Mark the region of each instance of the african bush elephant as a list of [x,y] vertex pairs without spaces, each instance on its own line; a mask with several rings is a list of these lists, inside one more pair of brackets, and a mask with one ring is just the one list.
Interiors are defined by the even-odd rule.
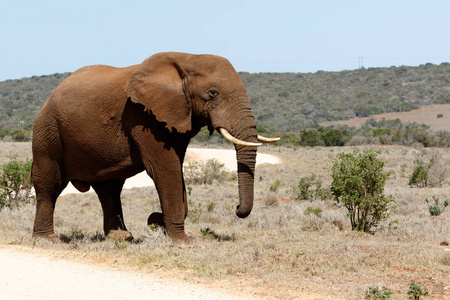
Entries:
[[160,200],[162,213],[152,214],[150,218],[164,225],[168,236],[174,240],[190,241],[184,230],[184,221],[188,211],[182,166],[189,140],[206,125],[212,133],[215,129],[235,144],[238,164],[239,204],[236,211],[237,217],[246,218],[252,210],[254,174],[257,140],[272,142],[277,139],[259,138],[243,82],[230,63],[224,58],[217,56],[169,52],[152,55],[141,64],[123,68],[101,65],[87,66],[76,71],[59,85],[43,106],[35,121],[32,142],[33,162],[31,174],[34,181],[37,204],[33,235],[58,240],[54,232],[53,217],[56,199],[70,181],[80,192],[86,192],[92,186],[99,198],[103,210],[105,235],[110,236],[119,233],[123,238],[131,239],[132,235],[127,231],[123,218],[120,196],[124,180],[144,170],[154,181]]

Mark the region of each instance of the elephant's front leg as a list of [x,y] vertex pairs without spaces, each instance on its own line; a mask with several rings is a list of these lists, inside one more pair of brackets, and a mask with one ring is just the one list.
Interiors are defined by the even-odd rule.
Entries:
[[187,212],[187,202],[183,179],[182,176],[181,165],[178,170],[164,170],[160,171],[154,177],[155,183],[159,196],[161,205],[163,222],[167,233],[170,238],[176,241],[190,242],[190,238],[186,234],[184,230],[184,223]]

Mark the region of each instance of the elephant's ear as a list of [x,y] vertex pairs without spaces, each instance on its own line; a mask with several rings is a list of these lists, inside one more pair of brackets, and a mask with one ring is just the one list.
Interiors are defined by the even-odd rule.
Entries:
[[154,55],[147,59],[134,71],[125,85],[125,89],[132,102],[138,103],[144,105],[146,111],[153,113],[158,121],[167,123],[166,127],[170,130],[175,129],[182,134],[191,129],[191,105],[187,90],[185,95],[187,77],[186,73],[182,67],[187,54],[177,53],[160,53]]

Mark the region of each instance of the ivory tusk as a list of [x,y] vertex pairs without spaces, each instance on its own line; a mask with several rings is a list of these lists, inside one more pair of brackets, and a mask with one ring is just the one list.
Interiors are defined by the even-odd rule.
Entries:
[[219,128],[219,132],[228,140],[234,144],[244,146],[260,146],[263,144],[259,143],[256,143],[243,141],[236,138],[231,135],[227,130],[223,128]]
[[259,135],[258,134],[257,140],[261,142],[268,143],[273,143],[278,141],[280,140],[279,136],[278,138],[269,138]]

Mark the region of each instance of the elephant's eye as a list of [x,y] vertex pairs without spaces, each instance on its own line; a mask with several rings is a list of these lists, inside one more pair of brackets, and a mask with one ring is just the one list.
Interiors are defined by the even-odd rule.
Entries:
[[209,95],[211,99],[213,99],[217,97],[218,95],[218,94],[217,90],[213,89],[209,90]]

